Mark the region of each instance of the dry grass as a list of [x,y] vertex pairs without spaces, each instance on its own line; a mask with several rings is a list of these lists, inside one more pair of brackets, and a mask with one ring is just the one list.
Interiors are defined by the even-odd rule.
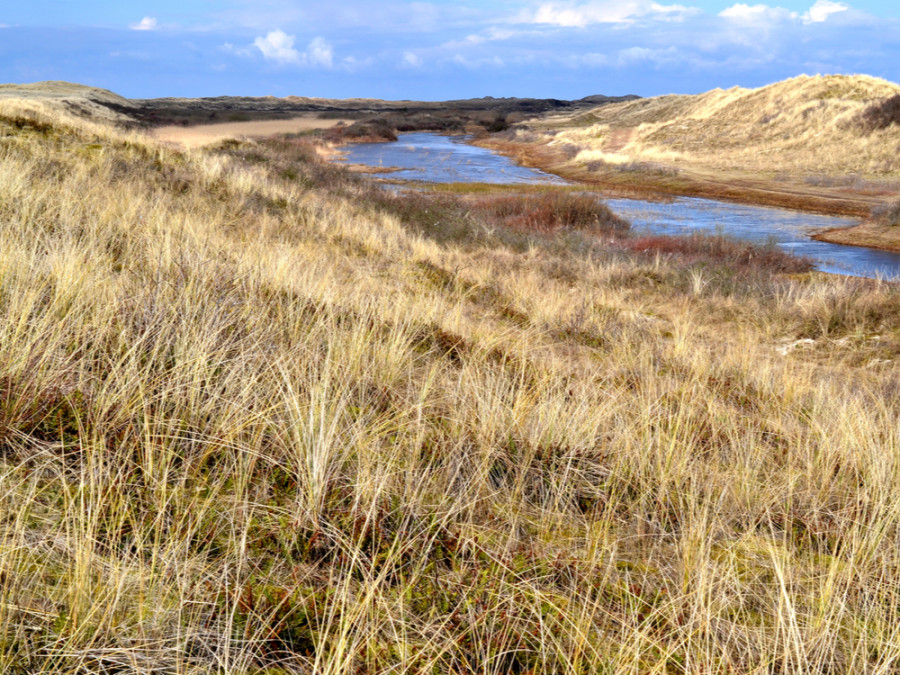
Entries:
[[776,167],[779,172],[882,175],[900,173],[900,127],[896,123],[896,104],[900,91],[897,84],[865,76],[804,76],[753,90],[744,89],[716,90],[696,96],[666,96],[607,106],[583,115],[551,121],[547,126],[558,130],[551,143],[573,145],[582,151],[575,160],[585,162],[603,160],[610,162],[645,161],[766,172]]
[[595,234],[566,226],[544,234],[509,229],[465,210],[465,201],[380,196],[368,183],[322,164],[299,141],[229,144],[214,151],[178,152],[146,140],[0,101],[0,376],[0,673],[50,673],[775,673],[893,673],[900,657],[900,506],[897,352],[900,293],[890,284],[804,275],[789,279],[759,268],[662,252],[632,253]]
[[27,84],[0,84],[0,99],[8,105],[14,106],[32,103],[44,110],[73,114],[83,118],[99,120],[109,123],[125,125],[133,124],[134,120],[127,114],[135,109],[134,105],[128,100],[108,90],[77,84],[59,81],[47,81]]
[[872,217],[868,220],[852,228],[835,228],[816,235],[816,238],[830,242],[866,246],[891,250],[900,250],[900,202],[893,202],[873,210]]

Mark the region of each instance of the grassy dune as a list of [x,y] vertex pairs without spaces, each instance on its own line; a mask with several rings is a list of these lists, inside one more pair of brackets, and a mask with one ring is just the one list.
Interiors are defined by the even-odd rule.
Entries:
[[522,206],[501,196],[391,195],[318,160],[305,140],[282,139],[180,153],[144,137],[76,120],[39,105],[0,101],[0,449],[0,673],[890,673],[900,659],[900,445],[898,377],[900,292],[889,284],[809,274],[802,261],[720,239],[639,239],[596,203],[550,193]]
[[714,90],[697,96],[671,95],[613,105],[559,122],[561,130],[554,144],[575,143],[580,149],[577,161],[655,161],[694,164],[721,169],[792,172],[811,176],[852,174],[898,176],[900,172],[900,105],[895,114],[889,102],[900,95],[900,85],[867,76],[802,76],[757,89]]
[[[524,161],[580,181],[596,183],[626,195],[656,193],[699,196],[865,217],[880,213],[900,199],[900,85],[867,76],[802,76],[757,89],[715,90],[695,96],[672,95],[614,104],[583,113],[546,116],[484,143],[518,157]],[[900,233],[875,219],[867,227],[828,235],[828,240],[900,250]]]

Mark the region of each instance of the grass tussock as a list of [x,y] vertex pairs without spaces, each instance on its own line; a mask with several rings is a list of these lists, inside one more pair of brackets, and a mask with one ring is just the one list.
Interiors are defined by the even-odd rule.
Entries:
[[577,198],[564,218],[536,197],[540,223],[566,222],[532,232],[502,224],[531,215],[506,200],[479,210],[463,198],[391,195],[319,161],[299,139],[236,144],[183,155],[143,138],[0,102],[0,456],[0,673],[779,673],[892,672],[900,658],[897,574],[900,550],[898,380],[900,294],[893,285],[859,280],[774,274],[764,267],[702,264],[678,252],[646,254],[613,246],[586,215],[603,213]]

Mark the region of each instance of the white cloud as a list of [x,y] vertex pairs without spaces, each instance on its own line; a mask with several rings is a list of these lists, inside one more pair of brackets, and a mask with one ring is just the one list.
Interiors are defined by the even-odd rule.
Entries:
[[759,25],[770,25],[790,20],[795,21],[802,19],[805,24],[825,22],[831,15],[850,10],[849,6],[844,3],[831,0],[816,0],[815,4],[806,12],[802,15],[780,7],[774,7],[764,4],[752,4],[738,3],[720,12],[719,16],[734,22]]
[[826,21],[830,15],[849,10],[849,6],[841,2],[835,2],[831,0],[817,0],[815,4],[803,15],[804,23],[820,23]]
[[[269,31],[265,37],[260,36],[255,39],[253,44],[262,54],[266,60],[285,65],[294,65],[332,68],[334,56],[332,47],[323,37],[317,37],[311,41],[303,53],[294,47],[297,38],[280,30]],[[224,49],[240,55],[247,55],[247,50],[237,49],[232,45],[225,45]]]
[[423,62],[422,58],[418,55],[410,51],[406,51],[403,55],[402,61],[402,65],[407,67],[418,68],[422,66]]
[[267,60],[273,61],[284,64],[288,64],[292,63],[299,64],[302,59],[301,53],[294,48],[295,37],[287,34],[280,30],[270,31],[265,37],[257,37],[253,43],[262,53],[263,57]]
[[525,23],[551,25],[561,27],[583,27],[594,24],[608,24],[627,23],[642,18],[667,19],[680,19],[687,15],[699,13],[700,10],[680,5],[665,5],[649,0],[593,0],[588,2],[578,3],[547,3],[540,5],[536,11],[520,14],[518,21]]
[[252,56],[253,53],[250,47],[238,47],[231,43],[224,43],[220,48],[221,50],[241,56],[246,57]]
[[448,41],[442,44],[441,47],[448,50],[458,50],[478,46],[492,39],[494,39],[481,35],[474,34],[466,36],[464,39],[457,39]]
[[354,73],[369,67],[375,63],[375,59],[373,57],[369,57],[361,59],[351,55],[344,58],[340,63],[340,68],[345,71],[350,73]]
[[738,3],[720,12],[719,16],[733,22],[760,25],[769,25],[797,18],[798,14],[779,7],[773,7],[763,4],[750,5],[742,3]]
[[505,61],[498,56],[484,58],[472,59],[466,57],[461,54],[455,54],[449,61],[454,64],[461,66],[468,69],[479,69],[484,67],[493,68],[501,68],[506,65]]
[[651,6],[651,12],[655,18],[667,20],[671,19],[679,21],[684,19],[688,16],[702,14],[702,10],[695,7],[690,7],[678,4],[672,5],[664,5],[654,2]]
[[333,48],[321,37],[317,37],[309,44],[305,55],[306,61],[309,65],[331,68],[333,64]]
[[636,64],[649,64],[660,65],[685,60],[676,48],[672,47],[660,49],[654,49],[638,46],[627,48],[619,51],[617,65],[621,67],[625,67]]
[[158,22],[156,18],[150,17],[144,17],[140,22],[133,24],[129,26],[132,30],[141,31],[149,31],[156,30],[158,26]]
[[650,61],[654,59],[657,50],[642,47],[631,47],[619,51],[619,61],[620,65]]

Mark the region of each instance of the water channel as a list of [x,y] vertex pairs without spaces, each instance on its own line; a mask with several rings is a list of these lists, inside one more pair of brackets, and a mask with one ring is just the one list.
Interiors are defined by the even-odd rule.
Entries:
[[[810,235],[823,229],[854,225],[857,221],[846,218],[816,215],[785,209],[743,205],[696,198],[677,198],[667,204],[641,200],[619,199],[606,200],[611,209],[632,221],[633,229],[659,234],[683,234],[693,232],[718,232],[757,242],[773,242],[782,249],[814,259],[817,269],[827,272],[856,276],[889,278],[900,277],[900,253],[815,241]],[[556,176],[517,165],[510,159],[486,149],[467,144],[465,137],[440,135],[432,133],[403,134],[396,143],[357,144],[347,147],[346,161],[374,167],[383,167],[387,170],[374,176],[412,181],[514,184],[567,184],[564,180]]]

